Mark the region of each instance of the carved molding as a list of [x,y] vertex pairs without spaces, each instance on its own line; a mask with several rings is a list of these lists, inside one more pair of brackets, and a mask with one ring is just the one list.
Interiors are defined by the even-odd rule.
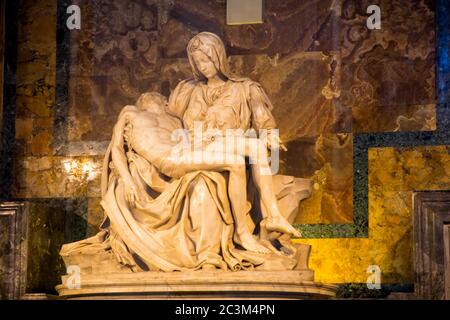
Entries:
[[25,294],[26,286],[27,247],[27,223],[24,204],[17,202],[4,202],[0,204],[0,227],[2,231],[1,237],[2,249],[4,254],[0,257],[0,298],[5,299],[19,299]]
[[446,299],[450,301],[450,224],[445,224],[444,227],[444,244],[445,254],[444,252],[445,258],[445,291]]
[[[418,298],[437,300],[445,299],[445,289],[446,285],[445,281],[446,270],[444,233],[447,232],[447,244],[448,242],[448,227],[450,223],[450,192],[437,192],[419,192],[414,194],[414,246],[415,268],[415,293]],[[447,273],[448,275],[448,258],[447,256]],[[447,286],[449,281],[447,276]]]

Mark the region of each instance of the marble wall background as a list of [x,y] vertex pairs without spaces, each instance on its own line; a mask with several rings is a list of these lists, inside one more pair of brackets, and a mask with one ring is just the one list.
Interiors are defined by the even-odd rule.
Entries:
[[282,156],[282,172],[316,180],[316,194],[301,205],[297,223],[352,223],[352,151],[353,132],[403,131],[435,130],[434,41],[434,9],[432,4],[424,1],[383,1],[379,3],[388,14],[383,17],[383,30],[370,32],[365,26],[368,1],[266,1],[265,23],[260,25],[225,26],[225,1],[141,1],[81,0],[76,2],[83,9],[83,31],[71,32],[70,94],[68,132],[68,141],[74,142],[71,152],[76,154],[80,142],[91,143],[108,140],[119,110],[126,104],[133,103],[142,91],[157,90],[168,96],[179,81],[192,76],[186,57],[185,47],[191,37],[201,31],[212,31],[221,36],[226,43],[234,72],[247,76],[261,83],[276,107],[274,113],[290,151]]
[[[348,0],[266,1],[264,25],[225,26],[225,0],[76,0],[82,9],[82,30],[70,32],[69,90],[67,117],[63,119],[63,131],[55,115],[57,107],[55,98],[56,82],[56,51],[57,43],[56,24],[57,2],[50,0],[21,0],[19,20],[16,136],[13,197],[23,199],[85,199],[84,205],[71,208],[75,215],[86,220],[86,235],[95,234],[103,214],[100,205],[99,174],[102,157],[114,123],[122,106],[134,102],[141,92],[155,90],[168,95],[178,82],[191,76],[184,49],[190,38],[199,31],[212,31],[221,36],[226,44],[233,70],[262,84],[275,106],[274,112],[289,149],[282,157],[281,169],[283,173],[315,179],[315,191],[312,197],[302,203],[296,223],[311,224],[352,223],[353,171],[353,135],[364,132],[416,131],[436,129],[434,2],[430,0],[364,1]],[[388,200],[370,190],[369,239],[328,239],[304,240],[314,245],[312,261],[319,282],[366,282],[366,267],[377,259],[390,270],[385,280],[394,283],[411,281],[409,247],[390,262],[392,249],[397,246],[400,238],[384,236],[390,232],[383,202]],[[365,27],[367,5],[378,3],[387,14],[382,17],[382,30],[368,31]],[[409,225],[401,225],[410,218],[408,194],[403,194],[403,200],[386,206],[400,210],[401,221],[396,224],[400,235],[408,232]],[[384,221],[385,227],[374,229],[374,221]],[[57,205],[64,207],[64,200]]]

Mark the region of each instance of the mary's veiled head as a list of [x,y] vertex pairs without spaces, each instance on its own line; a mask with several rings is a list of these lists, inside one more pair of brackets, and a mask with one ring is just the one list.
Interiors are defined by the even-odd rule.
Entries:
[[209,58],[209,60],[213,63],[215,67],[221,74],[227,78],[231,78],[230,74],[228,62],[225,47],[221,39],[216,35],[212,33],[208,32],[201,32],[192,38],[189,43],[187,47],[187,52],[191,67],[193,71],[194,77],[198,80],[205,80],[206,76],[200,71],[195,61],[194,56],[196,52],[201,53]]

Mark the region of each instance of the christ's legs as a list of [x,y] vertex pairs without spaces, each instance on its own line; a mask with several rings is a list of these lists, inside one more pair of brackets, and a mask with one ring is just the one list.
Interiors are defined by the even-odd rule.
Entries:
[[300,233],[283,217],[279,208],[274,189],[272,175],[270,175],[270,167],[268,161],[268,155],[266,146],[258,139],[254,139],[249,144],[249,148],[250,148],[248,156],[257,155],[257,159],[253,159],[251,167],[252,167],[252,176],[256,186],[261,196],[261,199],[268,215],[265,226],[270,231],[278,231],[283,233],[290,234],[296,237],[301,237]]
[[269,253],[270,251],[256,240],[250,232],[247,225],[246,206],[247,199],[246,194],[246,176],[245,159],[243,158],[239,160],[237,164],[213,163],[209,163],[212,161],[204,161],[201,163],[195,163],[195,160],[202,159],[213,159],[217,154],[199,151],[197,152],[190,152],[186,154],[180,159],[178,159],[179,165],[183,166],[184,171],[191,172],[202,170],[209,171],[228,171],[229,173],[228,191],[235,223],[236,230],[235,231],[234,241],[249,251],[253,251],[261,253]]
[[[278,231],[283,233],[290,234],[297,237],[301,237],[301,235],[281,214],[275,194],[268,158],[267,148],[260,139],[236,136],[233,144],[226,145],[226,155],[237,155],[250,157],[252,170],[252,175],[256,186],[261,196],[261,199],[266,209],[267,214],[265,224],[266,228],[270,231]],[[215,144],[220,148],[223,144],[224,140],[219,139],[208,146],[208,150],[213,150],[210,152],[214,152]],[[242,150],[239,149],[239,146],[243,146]]]

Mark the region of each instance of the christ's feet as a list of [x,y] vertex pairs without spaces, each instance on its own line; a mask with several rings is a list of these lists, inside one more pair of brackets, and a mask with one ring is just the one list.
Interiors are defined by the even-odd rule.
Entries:
[[249,233],[243,233],[239,234],[235,233],[234,241],[245,249],[251,251],[264,254],[267,254],[271,252],[269,249],[262,245]]
[[275,231],[291,235],[294,237],[299,238],[301,237],[301,233],[297,230],[284,218],[280,216],[276,217],[271,217],[266,219],[265,226],[268,231]]

